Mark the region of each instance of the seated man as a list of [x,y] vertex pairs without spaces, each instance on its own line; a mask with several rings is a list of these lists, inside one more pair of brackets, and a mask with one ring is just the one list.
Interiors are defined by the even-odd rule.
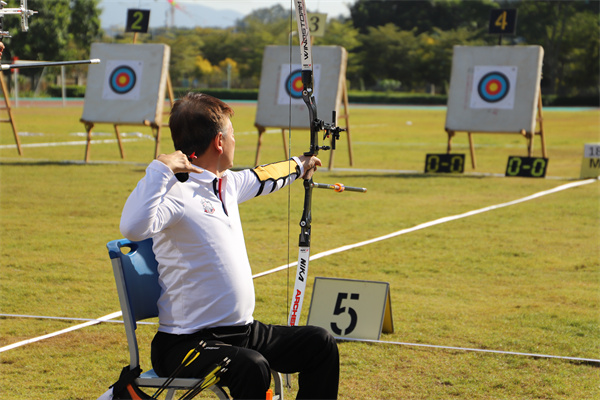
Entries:
[[[281,326],[267,325],[253,319],[255,303],[254,287],[237,204],[257,196],[271,193],[289,184],[300,177],[308,179],[321,164],[319,158],[302,155],[286,161],[236,172],[228,170],[233,166],[235,142],[231,119],[234,111],[222,101],[204,94],[190,93],[173,104],[169,123],[176,152],[167,155],[162,154],[147,167],[146,173],[129,197],[124,207],[120,227],[124,236],[131,240],[140,241],[151,237],[158,264],[159,280],[162,290],[159,302],[159,329],[152,343],[151,355],[153,367],[160,376],[169,376],[181,363],[185,356],[203,340],[208,344],[193,362],[181,371],[180,377],[201,377],[226,356],[231,360],[221,380],[235,399],[263,399],[270,384],[270,369],[285,373],[299,372],[299,399],[337,399],[339,375],[339,355],[335,339],[323,328],[308,326]],[[180,173],[189,174],[188,179],[175,177]]]

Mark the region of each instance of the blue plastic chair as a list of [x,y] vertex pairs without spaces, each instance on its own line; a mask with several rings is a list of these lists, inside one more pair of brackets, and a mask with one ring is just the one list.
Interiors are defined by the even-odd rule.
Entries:
[[[157,263],[152,247],[152,238],[137,242],[126,239],[110,241],[107,246],[112,265],[122,312],[130,356],[130,369],[134,369],[140,364],[136,330],[138,321],[159,316],[157,304],[161,291],[158,281]],[[168,378],[159,376],[151,369],[141,374],[136,381],[137,386],[157,388],[161,387]],[[167,388],[166,400],[172,399],[177,390],[189,390],[198,383],[198,379],[184,378],[175,378]],[[275,385],[275,391],[274,400],[283,400],[283,386],[281,376],[278,372],[272,371]],[[219,385],[214,385],[209,388],[221,399],[229,399],[228,394]]]

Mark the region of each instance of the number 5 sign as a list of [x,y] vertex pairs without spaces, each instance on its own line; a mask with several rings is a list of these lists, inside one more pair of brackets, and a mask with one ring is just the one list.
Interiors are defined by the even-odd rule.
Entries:
[[325,328],[336,337],[344,338],[367,339],[379,340],[381,332],[393,334],[393,325],[389,287],[389,283],[356,280],[315,277],[311,303],[307,324]]

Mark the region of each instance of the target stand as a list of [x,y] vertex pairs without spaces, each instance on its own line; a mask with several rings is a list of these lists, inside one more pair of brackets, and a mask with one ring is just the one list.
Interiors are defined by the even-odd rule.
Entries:
[[452,151],[452,138],[460,131],[466,132],[468,136],[472,168],[476,170],[476,163],[473,133],[520,134],[527,139],[528,156],[532,157],[535,137],[540,135],[542,155],[547,158],[543,121],[542,103],[540,86],[543,55],[543,48],[539,46],[455,46],[454,50],[445,128],[448,137],[447,154]]
[[173,102],[168,69],[170,54],[170,47],[163,44],[117,44],[93,43],[90,54],[102,60],[100,64],[90,67],[88,77],[83,114],[80,120],[84,125],[87,133],[87,140],[84,161],[89,162],[92,137],[92,131],[96,123],[107,123],[113,125],[119,147],[121,158],[125,158],[119,127],[123,125],[141,125],[150,127],[155,140],[154,158],[159,154],[165,92],[169,88],[169,96]]
[[[302,97],[303,85],[301,81],[301,72],[300,55],[293,51],[291,61],[289,48],[285,46],[266,46],[263,58],[255,125],[258,130],[258,138],[255,161],[255,165],[259,165],[260,153],[264,134],[268,127],[281,128],[285,159],[289,158],[286,130],[294,128],[309,128],[308,111]],[[327,122],[331,122],[331,112],[336,111],[337,116],[345,121],[345,133],[347,140],[350,166],[353,166],[353,159],[349,121],[349,109],[346,82],[347,51],[343,47],[337,46],[314,46],[313,51],[314,58],[318,63],[313,66],[314,80],[314,94],[319,112],[319,118]],[[329,169],[333,167],[335,150],[330,152]],[[343,115],[339,113],[341,105],[344,109]]]
[[7,112],[8,116],[7,119],[0,119],[0,123],[10,123],[12,128],[13,134],[19,155],[23,154],[14,117],[12,111],[8,93],[8,89],[6,83],[4,79],[4,74],[0,72],[0,82],[4,99],[5,106],[3,107]]

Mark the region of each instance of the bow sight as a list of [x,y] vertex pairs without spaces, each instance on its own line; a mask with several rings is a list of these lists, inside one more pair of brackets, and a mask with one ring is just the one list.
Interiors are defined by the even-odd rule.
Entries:
[[332,123],[326,123],[321,120],[316,120],[319,124],[319,130],[324,130],[323,139],[324,140],[331,137],[331,146],[321,146],[320,148],[324,150],[336,150],[336,141],[340,139],[340,132],[347,130],[336,125],[336,113],[335,109],[332,113]]
[[[6,15],[18,14],[21,15],[21,28],[23,32],[27,32],[29,28],[28,23],[28,18],[33,15],[37,13],[37,11],[29,10],[27,7],[27,0],[21,0],[20,4],[21,4],[20,8],[3,8],[8,4],[5,2],[0,0],[0,21]],[[9,31],[2,31],[1,21],[0,24],[0,40],[5,37],[11,37]]]
[[[0,41],[5,37],[11,37],[9,31],[3,31],[3,20],[5,15],[12,15],[17,14],[21,16],[21,31],[26,32],[29,30],[28,19],[32,15],[37,13],[37,11],[27,9],[27,0],[20,0],[20,8],[3,8],[8,4],[4,1],[0,0]],[[0,64],[0,70],[7,70],[15,68],[38,68],[50,66],[59,66],[79,64],[100,64],[100,59],[92,59],[90,60],[67,61],[51,62],[34,62],[26,64]]]

